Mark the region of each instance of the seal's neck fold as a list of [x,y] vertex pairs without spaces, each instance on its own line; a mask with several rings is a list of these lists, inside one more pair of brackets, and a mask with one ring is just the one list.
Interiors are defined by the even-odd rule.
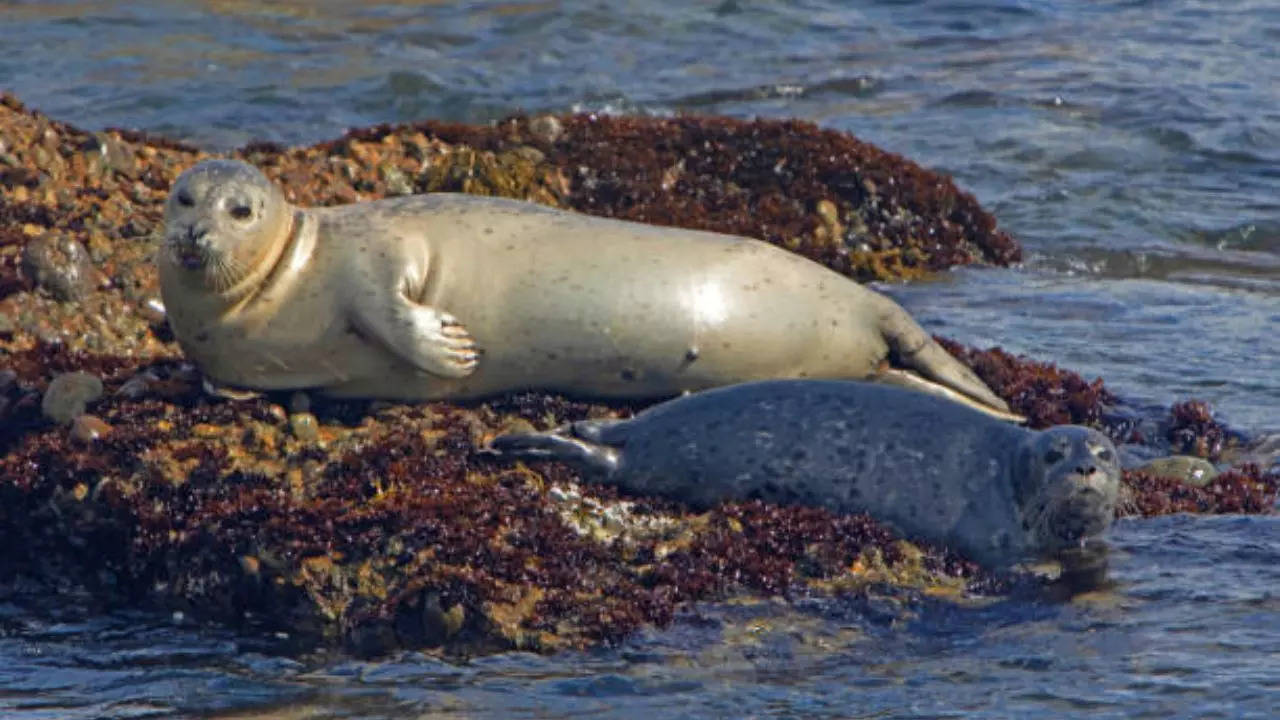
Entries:
[[237,314],[260,298],[280,289],[299,273],[309,260],[314,249],[316,240],[315,220],[295,207],[289,217],[289,225],[283,241],[272,246],[266,255],[255,261],[251,272],[224,295],[230,303],[226,315]]

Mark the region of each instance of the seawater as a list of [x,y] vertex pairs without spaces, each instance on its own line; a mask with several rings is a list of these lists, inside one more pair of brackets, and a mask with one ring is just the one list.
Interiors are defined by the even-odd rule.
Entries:
[[[1067,2],[837,1],[352,3],[316,2],[12,2],[0,4],[0,86],[53,117],[87,127],[135,127],[221,150],[258,138],[298,144],[334,137],[347,127],[433,118],[481,122],[519,111],[678,112],[805,118],[842,130],[956,177],[1026,246],[1027,260],[1013,269],[965,268],[919,284],[882,286],[936,332],[976,346],[998,345],[1098,377],[1135,406],[1159,406],[1191,397],[1207,400],[1235,427],[1256,436],[1280,430],[1280,7],[1271,1]],[[1124,521],[1113,531],[1112,588],[1062,604],[1016,598],[977,609],[930,603],[890,627],[864,608],[832,603],[771,620],[758,609],[708,608],[668,629],[645,632],[618,648],[549,657],[507,655],[451,665],[413,652],[375,662],[281,655],[261,640],[151,614],[82,612],[80,598],[55,603],[14,590],[0,607],[0,714],[26,718],[232,714],[299,717],[802,716],[809,717],[1076,714],[1094,716],[1270,716],[1279,703],[1280,609],[1275,517],[1175,517]]]

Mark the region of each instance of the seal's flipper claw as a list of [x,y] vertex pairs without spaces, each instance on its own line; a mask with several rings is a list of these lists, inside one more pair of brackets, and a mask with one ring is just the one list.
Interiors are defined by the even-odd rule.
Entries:
[[428,373],[448,378],[463,378],[473,373],[478,367],[481,351],[475,340],[462,322],[451,314],[433,307],[416,303],[399,293],[392,302],[381,304],[373,300],[359,306],[352,321],[357,329],[378,339],[403,360]]
[[491,441],[489,448],[501,455],[515,458],[557,460],[569,463],[589,472],[608,475],[618,467],[618,454],[615,449],[576,438],[554,433],[518,433],[498,436]]
[[887,305],[881,319],[881,331],[894,357],[907,368],[916,370],[926,378],[968,396],[982,404],[1007,414],[1009,410],[1007,403],[996,395],[977,375],[942,348],[907,312],[891,300],[885,298]]

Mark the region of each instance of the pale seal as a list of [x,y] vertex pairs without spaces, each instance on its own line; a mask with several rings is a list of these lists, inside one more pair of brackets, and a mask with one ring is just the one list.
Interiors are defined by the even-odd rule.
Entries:
[[507,457],[564,460],[578,467],[589,479],[619,486],[630,492],[671,498],[701,509],[728,500],[758,499],[779,504],[817,506],[844,513],[864,512],[907,535],[951,547],[969,558],[988,565],[1006,565],[1079,547],[1108,529],[1115,513],[1120,473],[1116,449],[1105,435],[1084,426],[1060,426],[1032,432],[943,399],[899,388],[851,381],[771,380],[712,389],[656,405],[627,420],[578,422],[549,433],[507,434],[493,439],[490,449]]
[[[895,302],[796,254],[747,238],[597,218],[513,200],[440,193],[323,208],[295,208],[257,168],[234,160],[206,160],[182,173],[172,188],[166,207],[164,245],[158,257],[162,294],[171,328],[185,352],[216,385],[263,390],[311,388],[333,395],[413,400],[480,397],[525,388],[599,397],[659,397],[747,380],[777,377],[878,378],[966,397],[1001,412],[1008,408],[985,384],[944,350]],[[890,369],[889,360],[929,378]]]

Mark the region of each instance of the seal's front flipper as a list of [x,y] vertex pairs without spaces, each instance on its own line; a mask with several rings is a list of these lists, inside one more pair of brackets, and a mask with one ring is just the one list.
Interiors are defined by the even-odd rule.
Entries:
[[489,449],[501,455],[514,458],[560,460],[577,466],[588,472],[606,476],[613,472],[618,467],[618,450],[554,432],[550,433],[525,433],[502,435],[491,440]]
[[989,387],[968,368],[948,353],[902,308],[887,297],[881,296],[885,303],[881,316],[880,329],[894,357],[904,366],[917,371],[926,378],[966,395],[983,405],[1008,414],[1008,405],[991,391]]
[[459,320],[450,314],[433,307],[416,303],[398,292],[389,302],[370,297],[358,306],[351,321],[357,330],[378,340],[403,360],[426,372],[448,378],[463,378],[474,372],[478,364],[480,352],[473,337]]

